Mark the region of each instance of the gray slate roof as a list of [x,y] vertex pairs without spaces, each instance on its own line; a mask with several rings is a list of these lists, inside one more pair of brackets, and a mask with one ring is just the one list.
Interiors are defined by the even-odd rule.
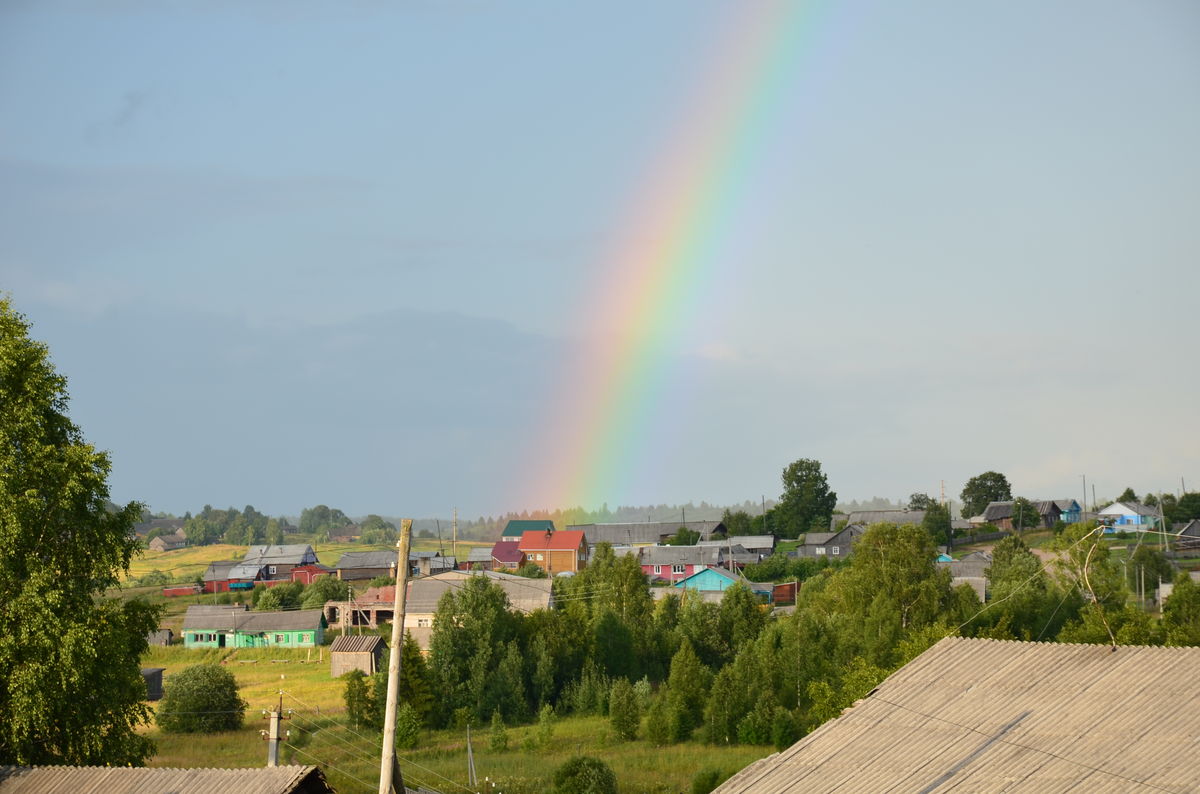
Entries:
[[614,544],[656,544],[676,534],[682,525],[699,533],[702,540],[707,539],[723,524],[719,521],[667,521],[663,522],[640,522],[570,525],[567,530],[582,530],[591,546],[603,542]]
[[839,533],[833,532],[810,532],[805,535],[804,545],[811,546],[817,546],[824,545]]
[[922,524],[926,510],[903,510],[864,510],[852,511],[847,514],[835,514],[831,516],[830,527],[831,531],[835,529],[838,523],[844,521],[848,524],[857,524],[868,525],[878,523],[913,524]]
[[727,553],[724,546],[654,546],[642,548],[641,565],[669,565],[682,564],[715,566],[725,559]]
[[391,551],[350,551],[343,554],[336,565],[336,569],[371,568],[391,568],[396,566],[397,554]]
[[1200,648],[1109,646],[946,638],[890,676],[867,696],[787,749],[751,764],[716,790],[721,794],[854,791],[978,791],[1059,792],[1200,791],[1200,755],[1192,750],[1200,730],[1200,709],[1185,707],[1200,700]]
[[504,590],[512,608],[525,613],[548,608],[552,602],[552,582],[548,579],[531,579],[501,572],[487,571],[448,571],[444,573],[413,580],[409,586],[406,602],[406,612],[413,614],[426,614],[435,612],[439,600],[447,591],[462,589],[472,576],[483,576]]
[[316,630],[324,619],[323,610],[247,611],[243,608],[225,608],[219,612],[218,608],[190,606],[184,618],[183,629],[188,630],[238,631],[247,633],[278,631],[295,631]]
[[0,791],[4,794],[79,794],[83,792],[103,792],[107,794],[157,794],[164,791],[173,794],[209,794],[216,791],[225,794],[278,794],[334,792],[316,766],[285,766],[236,769],[51,766],[31,767],[0,766]]
[[202,576],[202,581],[223,581],[229,579],[229,571],[234,567],[241,564],[242,560],[229,560],[225,561],[215,561],[210,563],[208,568]]
[[377,635],[372,634],[368,635],[343,635],[335,638],[330,647],[330,653],[347,652],[374,652],[384,645],[383,638]]
[[289,544],[287,545],[268,545],[250,546],[244,559],[248,562],[252,561],[267,565],[298,565],[303,563],[306,556],[315,556],[311,546],[307,544]]

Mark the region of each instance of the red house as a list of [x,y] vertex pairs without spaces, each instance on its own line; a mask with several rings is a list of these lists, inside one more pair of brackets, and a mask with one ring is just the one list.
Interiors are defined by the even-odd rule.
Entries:
[[544,569],[551,576],[566,572],[577,572],[586,567],[588,558],[588,548],[585,534],[580,530],[550,531],[531,530],[524,532],[518,546],[528,562],[535,564]]
[[314,563],[293,567],[290,573],[291,581],[298,582],[308,585],[317,579],[323,576],[330,576],[335,574],[335,569],[329,567],[318,563]]

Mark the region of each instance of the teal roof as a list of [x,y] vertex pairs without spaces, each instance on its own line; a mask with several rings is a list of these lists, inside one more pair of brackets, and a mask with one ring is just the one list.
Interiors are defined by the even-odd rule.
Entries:
[[675,583],[673,587],[707,591],[724,590],[740,580],[730,574],[722,570],[714,568],[705,568]]
[[552,532],[555,528],[552,520],[510,520],[503,531],[502,537],[507,538],[519,538],[527,531],[538,531],[543,532],[550,531]]

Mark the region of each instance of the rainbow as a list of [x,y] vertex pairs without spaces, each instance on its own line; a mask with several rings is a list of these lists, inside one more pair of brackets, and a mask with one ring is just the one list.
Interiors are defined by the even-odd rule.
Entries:
[[583,339],[572,369],[562,376],[562,386],[542,444],[538,445],[529,504],[596,507],[607,498],[619,498],[631,479],[638,476],[639,446],[652,436],[652,423],[665,407],[663,397],[670,381],[669,355],[679,350],[705,289],[730,275],[718,256],[754,165],[762,161],[760,144],[780,104],[820,4],[779,0],[732,2],[731,19],[710,70],[696,86],[697,98],[682,115],[656,172],[643,186],[612,251],[602,260],[601,281],[593,290]]

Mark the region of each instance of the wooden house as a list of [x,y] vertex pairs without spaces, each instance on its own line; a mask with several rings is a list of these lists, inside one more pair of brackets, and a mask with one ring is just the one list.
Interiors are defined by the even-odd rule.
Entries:
[[152,551],[163,552],[176,550],[184,548],[187,544],[186,539],[173,534],[169,535],[159,535],[152,539],[148,544],[148,549]]
[[495,544],[489,553],[490,569],[497,571],[515,571],[525,564],[526,558],[524,553],[520,548],[520,540],[502,539]]
[[583,531],[575,530],[565,530],[553,532],[530,531],[524,532],[518,547],[525,556],[527,561],[540,567],[552,576],[564,573],[574,573],[586,568],[589,553],[587,539]]
[[188,648],[207,647],[314,647],[322,643],[327,624],[322,610],[262,611],[249,612],[244,605],[195,605],[189,607],[183,622],[184,645]]
[[367,676],[379,671],[385,645],[383,640],[379,635],[369,634],[367,635],[345,635],[336,637],[330,646],[331,676],[335,678],[354,670],[360,670]]
[[509,520],[501,534],[501,540],[514,540],[518,541],[523,537],[524,533],[529,531],[544,532],[552,532],[556,530],[552,520]]
[[367,581],[380,577],[396,577],[397,556],[395,552],[385,551],[350,551],[343,554],[335,567],[338,578],[347,581]]
[[678,533],[682,527],[697,533],[700,540],[710,540],[714,534],[725,534],[726,530],[722,521],[704,520],[706,521],[671,521],[614,523],[571,525],[566,529],[583,532],[592,548],[599,543],[607,543],[611,545],[636,546],[641,547],[659,545]]
[[243,561],[244,564],[260,566],[264,571],[263,578],[270,580],[290,581],[290,571],[295,567],[315,564],[320,562],[310,544],[291,544],[289,545],[262,545],[250,547]]

